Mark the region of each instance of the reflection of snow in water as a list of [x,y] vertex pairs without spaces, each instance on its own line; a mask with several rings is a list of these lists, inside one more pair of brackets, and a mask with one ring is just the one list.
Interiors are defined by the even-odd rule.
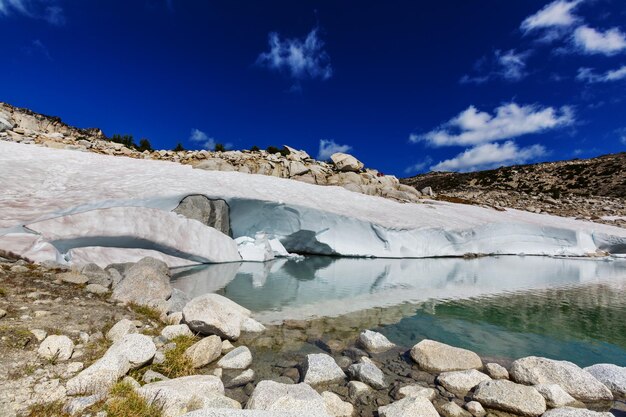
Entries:
[[304,260],[296,261],[283,259],[265,264],[247,263],[212,265],[179,271],[175,275],[173,285],[193,297],[209,292],[219,292],[254,311],[256,318],[267,323],[279,322],[285,319],[305,319],[328,316],[332,317],[376,307],[387,307],[409,302],[413,303],[435,299],[459,299],[500,294],[516,291],[608,281],[622,286],[626,280],[626,262],[620,260],[608,261],[562,259],[542,257],[488,257],[469,260],[455,258],[435,259],[365,259],[318,257],[309,257]]

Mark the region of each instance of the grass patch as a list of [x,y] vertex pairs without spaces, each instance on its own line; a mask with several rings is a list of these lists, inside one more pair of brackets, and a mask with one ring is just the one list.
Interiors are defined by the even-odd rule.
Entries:
[[63,402],[58,401],[50,403],[42,404],[36,404],[30,407],[28,411],[27,417],[67,417],[71,416],[63,411]]
[[157,309],[150,307],[142,305],[137,304],[132,302],[127,305],[132,311],[141,316],[150,320],[154,321],[158,323],[160,322],[161,313]]
[[162,412],[161,408],[147,403],[145,399],[137,394],[133,387],[125,383],[118,383],[112,387],[110,394],[110,398],[105,405],[104,409],[107,413],[108,417],[162,417]]
[[29,330],[24,328],[18,327],[13,328],[9,326],[0,326],[0,346],[5,346],[10,348],[14,348],[23,349],[25,348],[34,341],[34,336]]
[[195,337],[182,335],[176,337],[172,340],[176,345],[175,349],[168,350],[165,354],[165,361],[161,364],[156,364],[153,368],[154,371],[161,373],[170,378],[174,378],[196,374],[191,359],[184,355],[184,352],[191,346],[199,340]]
[[7,293],[6,289],[5,289],[1,287],[0,288],[0,297],[4,297],[8,294]]

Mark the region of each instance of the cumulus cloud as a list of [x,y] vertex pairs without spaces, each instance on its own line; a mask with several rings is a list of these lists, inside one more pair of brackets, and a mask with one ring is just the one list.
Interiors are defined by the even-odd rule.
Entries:
[[426,157],[424,160],[408,167],[404,170],[405,174],[409,174],[418,173],[423,171],[428,168],[428,167],[433,161],[431,157]]
[[200,143],[203,148],[208,149],[214,149],[216,144],[215,138],[209,136],[204,132],[196,128],[192,128],[189,140],[193,142]]
[[332,154],[339,152],[344,153],[349,151],[353,148],[348,145],[342,145],[338,144],[333,140],[326,140],[322,139],[319,143],[319,149],[317,157],[318,160],[328,160]]
[[431,170],[436,171],[459,171],[464,172],[495,168],[503,165],[518,164],[527,162],[547,154],[546,150],[543,146],[538,144],[523,148],[518,147],[513,141],[508,141],[503,143],[489,143],[480,145],[466,150],[453,158],[442,161],[435,165],[431,166]]
[[593,69],[589,68],[579,68],[578,73],[576,77],[577,80],[586,82],[591,83],[596,83],[616,81],[626,79],[626,65],[614,70],[610,70],[604,73],[598,74]]
[[324,80],[330,78],[333,72],[330,62],[330,57],[324,49],[324,44],[319,35],[319,29],[315,28],[303,39],[282,39],[278,33],[270,33],[268,41],[270,50],[260,54],[257,60],[257,64],[263,67],[280,72],[285,73],[291,78],[297,81],[309,78],[314,79],[318,78]]
[[458,81],[462,84],[466,84],[470,83],[477,84],[482,84],[493,79],[501,79],[512,82],[519,81],[527,75],[526,68],[526,59],[531,55],[531,51],[517,52],[513,49],[506,51],[496,50],[493,57],[490,59],[483,57],[475,63],[474,69],[482,74],[474,76],[465,75]]
[[521,30],[526,33],[536,30],[554,29],[565,28],[571,26],[579,21],[579,18],[572,13],[575,8],[580,4],[582,0],[567,1],[563,0],[557,0],[548,4],[534,14],[523,20],[520,26]]
[[559,109],[534,105],[519,105],[515,103],[507,103],[496,108],[493,115],[479,110],[475,107],[471,106],[438,128],[424,134],[413,134],[408,138],[412,142],[425,142],[432,146],[473,145],[496,141],[509,139],[528,134],[537,133],[571,124],[575,121],[573,111],[569,106],[564,106]]
[[61,26],[65,24],[66,20],[63,8],[58,5],[55,1],[47,0],[0,0],[0,17],[4,16],[19,15],[31,18],[44,20],[53,25],[57,26]]
[[602,32],[584,25],[579,27],[574,31],[573,38],[573,42],[578,49],[584,53],[589,54],[597,54],[612,55],[626,50],[626,35],[618,28],[612,28]]

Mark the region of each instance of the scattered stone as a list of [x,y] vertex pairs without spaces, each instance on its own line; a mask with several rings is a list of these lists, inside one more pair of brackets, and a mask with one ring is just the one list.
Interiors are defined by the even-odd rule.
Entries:
[[373,387],[377,389],[383,389],[387,387],[387,384],[384,378],[384,374],[377,366],[370,362],[363,362],[351,365],[348,369],[348,371],[352,377]]
[[428,399],[432,401],[436,397],[436,392],[433,388],[428,388],[418,385],[410,385],[402,387],[398,390],[398,397],[399,399],[407,397],[423,397]]
[[0,319],[6,316],[7,315],[7,311],[3,309],[0,309]]
[[303,368],[304,374],[303,382],[312,385],[336,383],[344,381],[346,379],[346,375],[331,356],[321,353],[319,354],[311,354],[307,355]]
[[112,277],[108,272],[101,268],[97,265],[93,263],[89,263],[83,267],[80,271],[82,275],[87,276],[89,284],[97,284],[107,288],[111,285],[112,281]]
[[142,380],[145,383],[149,383],[159,381],[167,380],[171,379],[162,374],[154,371],[153,370],[149,370],[144,373]]
[[445,417],[470,417],[473,415],[467,411],[462,408],[457,404],[453,402],[447,402],[438,408],[440,414]]
[[325,410],[325,404],[323,398],[313,389],[309,385],[304,383],[296,384],[284,384],[266,380],[258,383],[248,401],[246,407],[248,409],[255,410],[278,411],[287,411],[298,412],[305,415],[308,413],[318,413],[321,415],[329,415],[326,413],[320,413],[321,410]]
[[57,274],[57,278],[64,282],[74,284],[80,285],[84,285],[88,283],[89,279],[86,276],[76,272],[67,272],[63,273]]
[[476,369],[482,369],[482,362],[477,354],[468,350],[450,346],[436,341],[425,339],[418,343],[411,349],[410,354],[413,360],[418,364],[420,368],[426,371],[438,373],[443,372]]
[[169,325],[164,327],[161,332],[162,336],[169,340],[171,340],[179,336],[193,336],[193,334],[189,328],[186,324],[180,324],[176,325]]
[[38,342],[42,342],[47,336],[47,332],[45,330],[39,329],[31,329],[30,332],[34,335]]
[[224,387],[219,378],[211,375],[194,375],[146,384],[138,390],[139,395],[146,399],[149,404],[154,404],[162,408],[164,417],[178,417],[190,411],[201,408],[221,408],[240,409],[241,405],[236,401],[224,396]]
[[543,396],[533,387],[522,385],[506,380],[493,380],[480,383],[473,394],[473,399],[479,402],[485,407],[525,416],[532,417],[542,415],[546,410],[546,404]]
[[483,417],[487,414],[485,410],[481,404],[479,402],[475,401],[469,401],[465,406],[468,411],[475,417]]
[[409,397],[402,399],[385,406],[379,408],[378,411],[380,417],[439,417],[439,415],[430,401],[423,397]]
[[245,385],[253,381],[255,374],[252,369],[248,369],[233,378],[225,384],[226,388],[232,388]]
[[349,393],[349,397],[355,399],[371,391],[371,387],[364,383],[359,381],[350,381],[348,384]]
[[106,334],[106,338],[114,343],[118,341],[126,335],[129,334],[137,333],[137,328],[133,322],[127,319],[122,319],[115,324]]
[[230,340],[235,340],[239,338],[241,331],[242,323],[251,315],[250,311],[242,307],[230,300],[217,294],[206,294],[193,299],[184,307],[183,312],[184,320],[194,332],[209,335],[214,334]]
[[442,372],[436,380],[440,384],[450,392],[461,397],[463,397],[470,391],[480,383],[492,379],[487,375],[474,369],[464,371]]
[[63,411],[71,415],[82,415],[82,412],[93,405],[102,400],[103,397],[100,395],[92,395],[90,396],[80,397],[76,397],[67,402],[63,408]]
[[371,331],[370,330],[366,330],[360,333],[358,340],[359,345],[367,351],[371,353],[381,353],[386,351],[396,346],[388,340],[385,336],[380,333]]
[[326,410],[331,416],[336,417],[350,417],[354,414],[354,409],[353,405],[348,402],[343,401],[338,395],[332,392],[326,391],[321,394],[324,401],[325,406]]
[[222,342],[218,336],[213,335],[202,339],[191,346],[185,351],[185,355],[191,359],[194,368],[200,368],[216,360],[222,354]]
[[222,351],[223,353],[227,353],[234,349],[234,347],[230,341],[226,339],[222,341]]
[[131,267],[127,272],[122,280],[114,289],[112,295],[112,299],[126,303],[133,302],[140,305],[151,306],[160,301],[164,303],[172,293],[169,271],[167,264],[153,258],[147,257],[142,259]]
[[622,367],[612,364],[597,364],[592,366],[584,368],[584,369],[610,389],[616,399],[626,400],[626,367]]
[[[182,316],[182,311],[184,307],[189,301],[188,295],[184,292],[178,289],[174,288],[170,297],[167,301],[168,301],[168,313],[178,313]],[[178,322],[173,324],[179,324]]]
[[108,288],[99,284],[88,284],[85,288],[86,291],[93,294],[99,294],[97,295],[105,294],[109,292]]
[[582,408],[576,408],[565,407],[561,408],[557,408],[549,410],[545,413],[544,413],[542,417],[615,417],[612,413],[608,412],[598,412]]
[[510,372],[512,379],[520,383],[531,385],[542,384],[555,384],[559,385],[569,394],[575,398],[583,402],[594,402],[613,399],[613,395],[609,389],[589,373],[571,362],[563,361],[558,361],[540,357],[531,356],[514,361],[511,367]]
[[234,349],[230,352],[225,355],[218,361],[217,365],[224,369],[245,369],[249,367],[252,362],[252,355],[249,349],[245,346],[241,346]]
[[496,363],[487,363],[485,366],[486,373],[493,379],[509,379],[509,374],[506,368]]
[[538,384],[533,387],[543,396],[546,401],[547,406],[551,408],[557,408],[569,406],[575,406],[580,404],[577,400],[564,391],[559,385],[555,384]]
[[39,356],[49,360],[65,361],[71,358],[74,348],[74,344],[70,338],[64,335],[50,335],[42,342],[38,349]]

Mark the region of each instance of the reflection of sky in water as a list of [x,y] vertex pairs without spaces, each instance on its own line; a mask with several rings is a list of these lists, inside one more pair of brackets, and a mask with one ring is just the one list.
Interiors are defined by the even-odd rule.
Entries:
[[367,325],[372,326],[371,320],[365,320],[368,311],[384,308],[389,310],[408,303],[418,306],[417,312],[389,323],[380,323],[383,333],[399,344],[409,346],[426,337],[474,350],[482,354],[514,358],[533,354],[571,360],[582,365],[603,361],[626,365],[626,261],[606,261],[559,259],[544,257],[488,257],[470,260],[454,258],[432,259],[365,259],[309,257],[300,261],[282,259],[269,263],[242,263],[213,265],[177,272],[174,277],[174,286],[194,296],[209,292],[217,292],[252,310],[260,321],[271,323],[291,319],[310,319],[320,317],[339,317],[346,314],[361,312]]

